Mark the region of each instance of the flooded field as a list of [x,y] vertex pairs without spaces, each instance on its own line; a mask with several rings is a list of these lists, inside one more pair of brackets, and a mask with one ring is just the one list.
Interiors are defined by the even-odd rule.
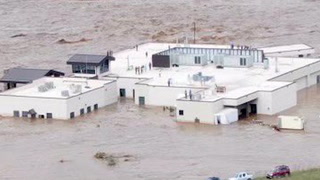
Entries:
[[[106,179],[110,180],[125,179],[152,179],[156,180],[171,179],[203,179],[212,175],[224,177],[232,176],[236,171],[248,171],[259,175],[263,174],[275,165],[282,164],[287,164],[294,170],[320,166],[319,144],[320,134],[320,120],[319,116],[320,100],[320,86],[313,87],[299,92],[299,105],[280,114],[299,115],[306,117],[307,122],[305,131],[293,131],[277,132],[268,127],[250,123],[249,119],[231,125],[219,126],[196,124],[182,124],[174,122],[168,111],[164,112],[162,108],[152,107],[138,107],[129,100],[123,101],[85,116],[69,121],[54,121],[1,118],[0,123],[0,179]],[[113,167],[108,166],[106,162],[95,159],[94,154],[99,151],[132,155],[135,159],[128,161],[119,161],[117,165]],[[270,123],[276,123],[275,117],[263,116],[257,118]]]

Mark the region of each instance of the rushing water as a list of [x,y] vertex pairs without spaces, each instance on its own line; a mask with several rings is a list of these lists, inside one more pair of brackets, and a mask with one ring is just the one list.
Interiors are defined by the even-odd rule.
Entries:
[[[303,116],[308,120],[304,131],[293,131],[277,132],[266,126],[251,123],[247,120],[229,125],[214,126],[210,125],[176,123],[173,118],[169,116],[169,112],[157,107],[138,107],[129,100],[121,101],[117,104],[104,108],[85,116],[68,121],[16,119],[4,118],[0,119],[0,179],[125,179],[203,179],[212,175],[224,177],[232,176],[236,171],[246,171],[261,175],[274,166],[280,164],[288,164],[293,170],[320,166],[319,144],[320,134],[319,102],[320,94],[320,86],[314,86],[308,89],[299,92],[299,105],[280,114],[299,115]],[[136,160],[125,162],[121,161],[114,167],[109,167],[106,162],[96,160],[93,156],[98,151],[103,151],[109,153],[121,153],[133,155]],[[269,123],[276,123],[276,116],[258,116],[258,119],[264,120]]]

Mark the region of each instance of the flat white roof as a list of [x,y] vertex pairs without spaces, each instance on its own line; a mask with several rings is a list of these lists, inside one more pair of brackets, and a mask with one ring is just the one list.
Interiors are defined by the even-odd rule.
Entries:
[[[272,78],[310,64],[320,61],[319,59],[297,58],[278,58],[278,72],[276,72],[276,63],[275,58],[269,58],[269,69],[264,69],[263,65],[256,65],[250,68],[231,68],[217,69],[214,64],[211,64],[203,66],[184,66],[169,68],[156,68],[149,70],[149,64],[152,60],[152,54],[168,49],[168,47],[172,48],[177,46],[177,44],[157,43],[149,43],[138,46],[138,51],[135,49],[130,49],[113,54],[117,60],[111,63],[111,77],[145,78],[149,78],[151,79],[142,83],[155,86],[168,86],[168,79],[171,79],[171,86],[188,87],[192,87],[215,88],[216,85],[226,87],[226,93],[219,93],[214,96],[207,95],[205,100],[211,100],[213,101],[225,96],[235,98],[240,97],[245,94],[259,90],[265,90],[270,91],[291,83],[285,82],[269,82],[268,80]],[[203,76],[214,76],[214,81],[204,83],[189,81],[191,76],[201,71]],[[197,45],[189,44],[188,47],[219,48],[229,48],[229,45]],[[291,46],[287,46],[271,47],[276,50],[281,51],[289,47],[293,49],[310,47],[305,45],[293,45]],[[146,71],[139,75],[135,73],[135,66],[146,66]],[[128,63],[133,68],[128,70]],[[180,48],[185,45],[179,44]],[[147,51],[148,56],[145,55]]]
[[[40,79],[39,79],[30,84],[29,84],[0,93],[0,95],[14,96],[35,97],[52,98],[65,99],[96,89],[103,87],[106,84],[111,82],[113,81],[107,80],[91,80],[83,78],[61,78],[45,77]],[[41,86],[45,85],[45,83],[53,83],[53,88],[49,88],[49,89],[43,92],[40,92],[38,87]],[[64,96],[62,95],[62,91],[68,91],[69,96]]]
[[283,52],[298,51],[314,49],[314,48],[305,44],[295,44],[291,45],[276,46],[268,47],[263,47],[258,49],[265,51],[263,52],[267,54],[270,53],[276,53]]

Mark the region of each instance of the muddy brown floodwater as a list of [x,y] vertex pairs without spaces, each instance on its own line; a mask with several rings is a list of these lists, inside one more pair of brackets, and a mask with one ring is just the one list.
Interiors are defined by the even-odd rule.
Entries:
[[[70,121],[17,119],[1,118],[0,123],[0,179],[106,179],[110,180],[135,179],[161,180],[168,179],[203,179],[212,175],[224,177],[232,176],[236,171],[248,171],[260,176],[277,164],[287,164],[294,170],[320,166],[319,144],[320,134],[320,92],[320,86],[315,86],[299,92],[299,105],[280,114],[304,116],[308,120],[304,131],[293,131],[277,132],[268,127],[250,123],[248,119],[229,125],[216,126],[199,124],[182,124],[174,122],[168,113],[157,107],[138,107],[130,100],[123,100],[116,104],[99,110],[90,114]],[[105,162],[94,158],[95,153],[99,151],[110,153],[132,155],[134,159],[126,162],[122,161],[112,168]],[[271,123],[276,123],[275,116],[258,116],[258,119]]]
[[[214,126],[195,124],[178,124],[160,108],[152,107],[140,108],[128,100],[99,110],[86,116],[69,121],[53,121],[0,118],[0,179],[106,179],[111,180],[134,179],[160,180],[179,179],[203,179],[212,175],[224,177],[232,176],[236,171],[247,171],[257,174],[263,174],[275,165],[287,164],[294,169],[320,166],[319,144],[320,136],[319,87],[315,87],[299,92],[299,105],[281,114],[304,115],[308,121],[305,132],[277,132],[267,127],[243,121],[227,126]],[[152,1],[140,0],[129,1],[111,0],[0,0],[0,63],[0,77],[4,69],[18,66],[46,68],[56,68],[70,73],[70,68],[66,66],[67,59],[74,53],[104,54],[111,49],[115,51],[132,47],[136,44],[152,41],[174,42],[177,38],[181,38],[185,35],[192,37],[192,23],[197,22],[197,43],[229,44],[231,40],[238,44],[261,46],[301,43],[309,44],[319,50],[320,34],[319,28],[320,16],[320,1],[314,0],[200,0],[156,0]],[[106,162],[95,159],[94,154],[99,151],[117,154],[126,154],[134,156],[133,160],[121,162],[114,167],[109,167]],[[275,123],[275,116],[257,116],[269,123]]]

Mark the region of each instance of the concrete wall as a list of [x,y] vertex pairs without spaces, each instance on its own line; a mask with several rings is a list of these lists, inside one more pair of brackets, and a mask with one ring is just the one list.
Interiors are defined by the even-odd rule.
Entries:
[[0,95],[0,114],[3,116],[13,116],[13,111],[19,111],[20,113],[20,118],[22,115],[22,111],[29,111],[30,109],[34,109],[37,113],[37,115],[41,114],[46,116],[46,113],[51,113],[53,114],[53,118],[60,119],[66,119],[67,109],[67,105],[66,100],[62,99],[37,98],[28,97],[16,96],[8,96]]
[[127,77],[129,78],[123,77],[119,77],[117,78],[106,78],[104,79],[109,79],[116,80],[117,82],[117,95],[120,96],[120,89],[125,89],[126,94],[126,98],[133,98],[133,91],[135,88],[135,84],[141,81],[146,80],[145,78],[137,78]]
[[[197,117],[200,121],[200,123],[214,124],[215,117],[214,115],[222,110],[224,106],[223,107],[223,102],[222,100],[218,100],[214,102],[196,101],[177,100],[176,105],[177,103],[176,113],[177,111],[177,121],[180,122],[194,122]],[[179,110],[183,110],[183,115],[179,115]]]
[[237,99],[225,98],[223,100],[225,106],[238,106],[242,104],[246,103],[258,98],[259,97],[258,92],[254,92],[256,93],[252,93]]
[[33,108],[37,113],[37,118],[39,114],[40,115],[44,115],[46,118],[46,113],[52,113],[54,119],[70,119],[70,113],[74,112],[76,117],[80,115],[80,109],[83,108],[85,109],[85,113],[87,113],[86,107],[91,106],[91,111],[94,111],[93,105],[97,103],[99,108],[113,103],[117,102],[117,94],[116,81],[111,83],[107,84],[103,87],[66,99],[56,98],[30,97],[22,96],[4,95],[0,95],[0,114],[3,116],[13,116],[13,111],[20,111],[20,118],[22,115],[22,111],[28,111]]
[[176,106],[176,99],[180,97],[184,96],[185,92],[186,89],[189,93],[190,88],[191,89],[193,93],[197,92],[206,88],[197,88],[181,87],[169,86],[171,87],[165,86],[155,86],[137,83],[134,87],[135,87],[135,103],[139,105],[139,97],[145,97],[145,104],[147,105],[162,106]]
[[80,115],[80,109],[84,109],[86,114],[87,112],[87,107],[91,106],[91,111],[95,110],[94,109],[94,105],[97,104],[99,108],[103,107],[110,104],[117,102],[117,97],[118,97],[117,93],[117,89],[116,82],[114,82],[104,85],[104,87],[97,89],[91,91],[68,99],[67,102],[67,112],[66,117],[68,117],[67,120],[70,116],[70,112],[74,112],[76,117]]
[[260,114],[273,115],[280,112],[290,108],[296,105],[297,103],[297,90],[296,85],[294,82],[293,84],[286,86],[285,86],[274,91],[259,91],[259,96],[256,102],[257,102],[257,113]]

